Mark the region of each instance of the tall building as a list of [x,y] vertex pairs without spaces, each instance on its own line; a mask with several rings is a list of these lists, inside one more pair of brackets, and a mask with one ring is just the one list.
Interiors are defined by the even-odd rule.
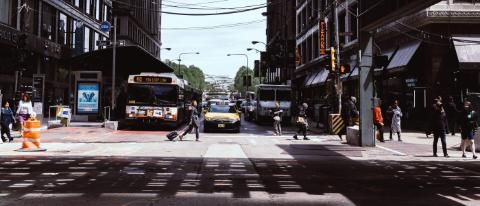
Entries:
[[[33,81],[33,76],[44,76],[45,88],[41,91],[37,91],[33,94],[41,97],[36,100],[44,103],[44,111],[48,110],[48,105],[54,105],[56,99],[65,99],[64,103],[70,103],[76,87],[75,82],[80,76],[76,75],[77,71],[92,71],[101,74],[98,78],[101,85],[100,96],[105,97],[111,96],[112,86],[113,49],[112,44],[115,35],[117,40],[116,49],[116,95],[129,74],[144,72],[152,72],[171,71],[171,69],[160,61],[161,36],[160,32],[161,16],[161,0],[30,0],[1,0],[0,8],[0,87],[5,98],[11,99],[22,91],[32,92],[32,85],[39,83]],[[109,22],[112,27],[109,31],[102,31],[100,27],[103,22]],[[100,102],[100,107],[107,106],[112,98]],[[112,35],[115,29],[117,34]]]
[[261,74],[262,79],[262,83],[271,84],[291,84],[291,80],[293,76],[295,68],[295,63],[294,59],[295,55],[295,20],[296,22],[295,13],[295,0],[267,0],[267,12],[263,14],[267,16],[267,39],[266,52],[262,53],[260,63],[260,71],[255,74]]
[[109,39],[109,34],[98,29],[102,21],[110,21],[112,4],[111,0],[67,0],[63,1],[55,0],[1,0],[0,5],[0,61],[0,86],[5,98],[14,98],[14,92],[27,88],[32,85],[32,75],[37,74],[45,75],[45,91],[41,97],[47,103],[53,104],[56,97],[68,97],[69,80],[69,70],[67,60],[75,53],[83,53],[102,49],[95,44],[96,40]]
[[[340,65],[350,66],[350,71],[340,76],[342,83],[342,94],[359,97],[360,84],[359,79],[359,56],[367,40],[362,32],[372,30],[367,26],[373,26],[375,32],[371,33],[375,41],[374,52],[375,56],[387,56],[387,65],[374,69],[375,95],[383,100],[386,105],[396,99],[400,100],[401,107],[410,114],[416,114],[420,117],[409,116],[409,118],[423,119],[433,98],[440,96],[453,96],[457,102],[467,96],[467,91],[479,91],[480,85],[480,58],[476,57],[480,47],[480,4],[475,1],[457,1],[453,0],[433,1],[412,1],[411,6],[426,8],[418,12],[407,12],[397,16],[403,16],[395,19],[377,18],[387,12],[393,13],[406,12],[399,9],[403,4],[399,0],[397,5],[385,2],[348,0],[339,2],[336,6],[329,0],[299,0],[296,7],[297,19],[297,49],[301,57],[300,63],[296,68],[296,77],[294,84],[298,90],[298,98],[316,104],[336,105],[336,94],[337,86],[334,82],[334,76],[328,70],[327,54],[321,56],[321,49],[339,46]],[[439,2],[431,6],[424,6],[432,2]],[[336,18],[339,24],[335,26]],[[338,25],[338,36],[336,30]]]

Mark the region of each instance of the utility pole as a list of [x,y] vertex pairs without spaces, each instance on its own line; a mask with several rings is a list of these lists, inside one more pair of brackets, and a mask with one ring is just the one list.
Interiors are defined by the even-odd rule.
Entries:
[[116,94],[115,96],[116,78],[116,56],[117,38],[117,16],[114,16],[113,19],[114,19],[114,23],[113,30],[114,30],[113,35],[113,43],[112,54],[112,84],[111,105],[113,111],[115,108],[115,100]]

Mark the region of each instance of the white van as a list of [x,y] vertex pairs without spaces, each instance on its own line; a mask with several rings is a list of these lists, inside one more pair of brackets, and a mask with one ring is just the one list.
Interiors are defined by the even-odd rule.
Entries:
[[291,111],[292,101],[292,90],[290,85],[272,85],[262,84],[256,86],[256,111],[255,113],[257,122],[268,121],[273,121],[272,115],[269,111],[275,108],[275,102],[280,102],[280,107],[283,111],[282,117],[283,121],[289,123],[292,115]]

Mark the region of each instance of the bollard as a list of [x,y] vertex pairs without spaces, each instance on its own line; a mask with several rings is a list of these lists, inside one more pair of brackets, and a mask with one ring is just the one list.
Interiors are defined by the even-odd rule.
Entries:
[[46,149],[44,149],[40,148],[40,140],[41,122],[35,118],[31,118],[24,122],[24,129],[22,135],[22,139],[23,139],[21,148],[14,151],[23,152],[33,152],[46,151]]
[[344,128],[344,123],[342,118],[340,114],[330,114],[329,117],[329,122],[330,134],[334,135],[336,134],[340,134]]

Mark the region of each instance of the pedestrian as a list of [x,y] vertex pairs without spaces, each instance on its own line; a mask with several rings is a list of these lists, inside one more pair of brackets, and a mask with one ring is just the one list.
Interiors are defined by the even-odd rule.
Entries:
[[453,135],[454,137],[456,130],[456,124],[458,120],[458,115],[460,112],[457,107],[457,106],[454,101],[454,98],[451,96],[449,96],[447,100],[447,102],[445,106],[445,110],[447,117],[449,128],[452,136]]
[[13,139],[10,132],[10,124],[15,123],[14,113],[13,112],[8,101],[6,101],[1,109],[1,117],[0,121],[1,131],[1,138],[3,142],[6,142],[7,140],[4,135],[6,134],[7,137],[9,142],[11,142],[14,140]]
[[390,136],[390,140],[394,139],[393,138],[393,133],[396,133],[398,137],[398,141],[402,141],[401,138],[401,120],[403,115],[400,107],[399,106],[398,100],[395,100],[393,105],[392,105],[387,113],[389,113],[391,117]]
[[378,100],[375,107],[373,109],[373,122],[376,127],[378,134],[377,138],[380,142],[384,142],[384,121],[380,105],[380,100]]
[[33,108],[32,103],[28,94],[24,94],[18,104],[17,110],[16,112],[18,120],[20,124],[20,131],[23,135],[23,132],[24,122],[29,119],[31,114],[33,114]]
[[182,141],[184,136],[190,132],[194,129],[195,129],[196,139],[196,141],[199,141],[199,128],[198,130],[199,113],[197,109],[197,101],[193,99],[191,107],[190,105],[189,108],[189,115],[190,115],[188,127],[187,128],[183,134],[179,136],[180,141]]
[[471,145],[472,155],[473,153],[473,159],[477,159],[477,157],[475,151],[475,147],[474,138],[476,131],[478,127],[477,116],[476,112],[472,109],[471,104],[471,102],[467,101],[465,102],[464,103],[464,107],[460,114],[460,118],[461,134],[462,142],[461,146],[462,152],[462,157],[466,159],[466,156],[465,151],[468,146]]
[[308,126],[307,113],[308,105],[307,103],[303,103],[299,110],[297,117],[296,124],[299,129],[293,137],[294,139],[298,140],[298,134],[303,134],[304,138],[302,139],[307,140],[309,140],[309,138],[307,138],[307,132]]
[[444,157],[449,157],[447,150],[446,139],[446,135],[448,132],[448,123],[446,113],[443,107],[441,100],[437,99],[436,98],[433,108],[429,123],[430,123],[430,129],[431,133],[433,133],[434,140],[433,145],[433,156],[437,158],[437,148],[438,140],[440,139],[442,144],[442,148]]
[[351,118],[354,118],[358,112],[355,105],[354,101],[354,97],[349,97],[351,98],[345,97],[343,99],[341,111],[341,115],[344,125],[344,126],[342,130],[338,135],[341,141],[342,139],[343,141],[342,135],[346,135],[347,133],[347,128],[350,126],[352,126],[353,119]]
[[280,109],[280,104],[278,101],[275,103],[275,107],[272,111],[271,109],[270,111],[272,114],[274,122],[273,121],[274,131],[275,132],[274,135],[277,136],[281,136],[282,134],[282,130],[281,126],[282,116],[283,110]]

